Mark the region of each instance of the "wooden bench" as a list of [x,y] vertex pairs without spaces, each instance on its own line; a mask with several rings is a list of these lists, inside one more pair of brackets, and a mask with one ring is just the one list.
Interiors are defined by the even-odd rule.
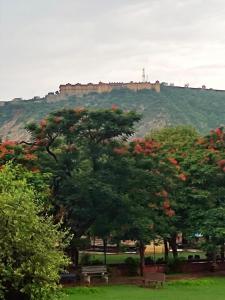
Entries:
[[159,284],[162,288],[165,281],[165,274],[163,273],[148,273],[144,274],[142,281],[144,287],[152,287],[150,286],[157,287]]
[[81,272],[84,278],[84,280],[89,286],[91,282],[91,277],[101,276],[106,282],[108,285],[108,276],[107,267],[104,265],[100,265],[102,266],[86,266],[82,267],[82,268]]

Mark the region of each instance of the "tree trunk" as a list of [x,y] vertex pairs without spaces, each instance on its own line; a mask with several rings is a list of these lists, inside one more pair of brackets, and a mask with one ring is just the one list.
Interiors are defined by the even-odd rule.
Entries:
[[225,249],[224,242],[223,240],[220,251],[221,257],[222,262],[224,262],[225,258]]
[[173,234],[169,242],[171,249],[172,249],[173,257],[175,260],[178,256],[178,254],[176,240],[176,234],[177,233]]
[[144,273],[145,261],[145,246],[143,242],[144,241],[139,241],[139,246],[140,262],[140,274],[142,277]]
[[74,266],[77,267],[79,263],[79,251],[77,247],[73,246],[71,248],[70,254],[71,252],[71,259]]
[[164,238],[163,242],[164,240],[164,258],[165,262],[168,262],[169,255],[169,251],[168,242],[167,238]]
[[106,265],[107,261],[106,259],[107,255],[106,256],[107,250],[107,238],[104,238],[103,240],[104,254],[104,265]]

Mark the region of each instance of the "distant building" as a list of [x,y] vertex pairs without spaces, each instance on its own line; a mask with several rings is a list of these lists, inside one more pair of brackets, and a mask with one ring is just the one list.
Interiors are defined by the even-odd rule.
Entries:
[[158,81],[154,83],[146,82],[131,82],[127,83],[119,82],[106,83],[100,82],[97,84],[90,83],[86,84],[82,84],[78,83],[76,84],[71,84],[69,83],[64,85],[60,85],[59,90],[59,94],[65,96],[78,95],[83,95],[91,93],[105,93],[113,91],[111,90],[122,89],[127,89],[135,91],[144,90],[144,89],[153,90],[159,93],[160,91],[160,85],[159,81]]

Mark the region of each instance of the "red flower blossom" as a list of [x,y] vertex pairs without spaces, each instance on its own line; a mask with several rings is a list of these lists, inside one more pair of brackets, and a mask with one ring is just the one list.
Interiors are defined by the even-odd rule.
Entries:
[[218,135],[216,136],[221,136],[222,132],[223,131],[219,128],[218,127],[215,131],[215,133]]
[[225,159],[218,161],[217,163],[220,168],[223,168],[225,165]]
[[143,149],[141,145],[140,144],[136,144],[134,151],[134,153],[139,154],[143,152]]
[[168,199],[164,201],[163,204],[163,208],[166,210],[170,208],[170,203]]
[[40,126],[43,128],[44,127],[46,127],[47,123],[48,122],[44,119],[43,118],[40,122]]
[[166,211],[166,215],[169,217],[171,217],[175,216],[175,211],[172,209],[170,209]]
[[180,180],[185,181],[187,180],[187,178],[185,174],[181,173],[182,174],[178,174],[180,175],[178,176]]
[[113,112],[114,111],[118,110],[118,106],[116,104],[112,104],[111,108]]
[[177,165],[178,164],[177,160],[171,157],[168,158],[168,159],[172,164]]
[[161,192],[161,195],[165,198],[169,197],[168,196],[168,192],[164,190]]
[[62,121],[63,118],[59,116],[55,116],[57,117],[54,117],[54,122],[58,124]]
[[37,156],[33,154],[28,154],[30,153],[26,154],[25,153],[24,158],[27,160],[37,160]]
[[121,155],[126,154],[128,150],[127,149],[126,147],[122,147],[120,148],[114,148],[114,152],[119,155]]

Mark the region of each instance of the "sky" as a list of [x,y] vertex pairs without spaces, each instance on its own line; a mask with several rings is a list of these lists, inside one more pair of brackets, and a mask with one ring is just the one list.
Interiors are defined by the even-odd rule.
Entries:
[[125,81],[140,81],[143,66],[151,82],[160,81],[182,86],[187,83],[194,87],[205,85],[210,88],[225,89],[225,0],[72,0],[0,0],[0,101],[5,101],[18,97],[26,99],[56,91],[60,84],[75,83]]

